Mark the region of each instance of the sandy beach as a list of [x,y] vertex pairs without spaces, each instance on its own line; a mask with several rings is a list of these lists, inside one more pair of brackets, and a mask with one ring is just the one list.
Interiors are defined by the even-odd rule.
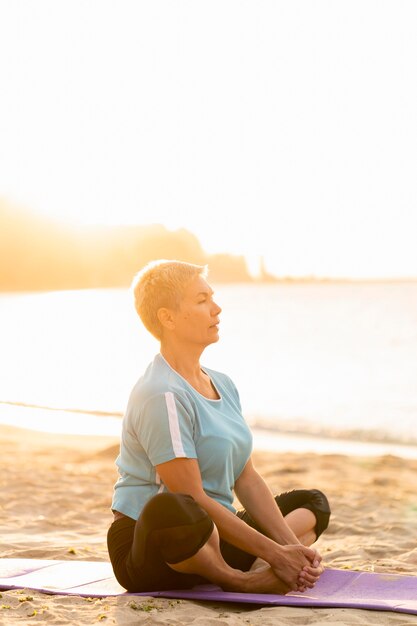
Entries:
[[[116,478],[115,459],[119,445],[115,438],[44,434],[0,425],[1,500],[0,517],[0,557],[82,560],[107,560],[106,533],[111,520],[110,505],[113,484]],[[368,458],[337,455],[285,454],[257,451],[254,456],[256,465],[275,493],[298,487],[319,488],[326,492],[332,504],[333,515],[329,531],[316,543],[328,566],[382,572],[417,574],[417,502],[415,488],[417,461],[390,456]],[[31,624],[45,622],[52,624],[130,624],[211,625],[222,626],[240,624],[258,626],[262,625],[329,624],[339,625],[378,624],[383,626],[417,624],[417,616],[394,613],[344,609],[313,609],[281,607],[252,609],[239,605],[122,597],[101,600],[47,595],[25,591],[1,592],[0,624]]]

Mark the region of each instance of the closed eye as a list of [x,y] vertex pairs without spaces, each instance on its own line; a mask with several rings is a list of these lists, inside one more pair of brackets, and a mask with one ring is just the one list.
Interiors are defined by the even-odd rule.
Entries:
[[207,302],[208,298],[211,300],[213,300],[214,293],[212,290],[209,292],[200,292],[198,295],[197,293],[197,297],[200,297],[201,299],[197,301],[197,304],[202,304]]

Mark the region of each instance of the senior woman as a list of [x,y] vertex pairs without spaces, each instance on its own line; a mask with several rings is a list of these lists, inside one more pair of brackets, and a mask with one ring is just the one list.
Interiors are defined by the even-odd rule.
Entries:
[[[310,546],[327,527],[331,512],[326,497],[319,490],[297,490],[274,497],[251,461],[252,437],[243,417],[238,392],[230,378],[224,374],[201,366],[200,357],[207,346],[218,341],[220,308],[213,299],[213,291],[207,282],[205,267],[177,261],[157,261],[146,266],[136,277],[133,284],[136,309],[144,325],[160,342],[160,351],[133,388],[123,420],[120,453],[116,461],[119,472],[112,503],[114,520],[108,531],[108,549],[115,575],[121,585],[131,592],[184,588],[209,581],[227,590],[264,593],[285,593],[291,590],[303,591],[314,586],[323,570],[319,553]],[[244,508],[237,513],[233,505],[235,494]]]

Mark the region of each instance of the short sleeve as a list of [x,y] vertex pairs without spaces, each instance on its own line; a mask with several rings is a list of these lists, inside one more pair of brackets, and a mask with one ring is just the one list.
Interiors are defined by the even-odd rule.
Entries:
[[194,418],[192,408],[186,400],[171,391],[151,397],[145,404],[139,414],[137,425],[137,434],[139,441],[153,466],[177,458],[198,458],[193,437],[194,427]]

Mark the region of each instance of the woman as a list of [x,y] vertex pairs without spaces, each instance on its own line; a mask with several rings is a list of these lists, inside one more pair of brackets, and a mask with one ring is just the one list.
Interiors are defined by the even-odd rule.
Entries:
[[[237,390],[227,375],[200,366],[200,357],[207,346],[218,341],[220,308],[213,299],[213,292],[206,280],[206,268],[177,261],[158,261],[145,267],[137,276],[133,285],[136,309],[144,325],[160,342],[160,351],[133,389],[123,421],[120,453],[116,462],[120,476],[115,486],[112,507],[114,519],[108,533],[108,548],[115,575],[122,586],[133,592],[190,587],[209,581],[227,590],[266,593],[285,593],[290,590],[303,591],[314,586],[323,570],[319,553],[309,547],[327,527],[330,513],[326,497],[317,490],[294,491],[275,498],[251,462],[252,436],[243,418]],[[245,508],[237,513],[233,507],[234,493]]]

